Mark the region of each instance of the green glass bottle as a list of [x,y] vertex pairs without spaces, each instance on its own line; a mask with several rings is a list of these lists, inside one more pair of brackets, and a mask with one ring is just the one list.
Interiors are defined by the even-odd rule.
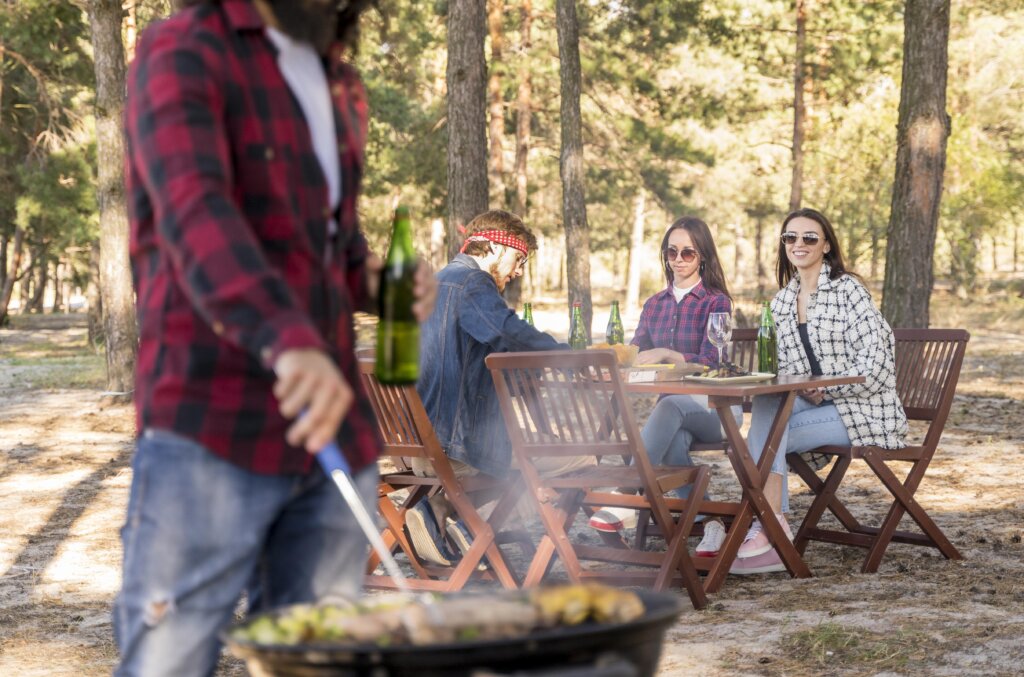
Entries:
[[777,336],[776,329],[769,303],[765,301],[762,306],[761,318],[757,336],[758,362],[758,371],[765,373],[777,373],[778,366],[777,347]]
[[624,330],[619,309],[619,302],[613,299],[608,324],[606,330],[606,342],[611,345],[624,344]]
[[415,383],[419,377],[420,344],[419,325],[413,313],[415,274],[418,260],[413,249],[409,210],[404,206],[399,206],[395,212],[391,241],[381,275],[379,294],[379,322],[378,326],[375,374],[379,382],[387,384],[406,384]]
[[582,315],[582,311],[581,302],[577,301],[573,303],[572,314],[572,320],[569,338],[569,344],[572,349],[585,349],[589,346],[589,341]]
[[532,308],[532,304],[529,302],[524,303],[524,308],[523,315],[522,319],[526,322],[531,326],[535,326],[533,317]]

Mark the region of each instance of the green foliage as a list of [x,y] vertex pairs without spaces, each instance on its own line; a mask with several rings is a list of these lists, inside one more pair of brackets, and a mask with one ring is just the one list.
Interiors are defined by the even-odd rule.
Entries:
[[25,0],[0,6],[0,44],[4,49],[0,58],[0,183],[0,238],[10,239],[16,225],[26,232],[25,246],[34,267],[44,260],[59,260],[68,263],[72,285],[84,287],[89,273],[87,248],[96,230],[96,203],[94,189],[94,148],[87,122],[92,95],[93,75],[87,19],[82,9],[71,3],[42,0]]
[[[688,212],[710,223],[731,281],[749,285],[757,259],[770,270],[775,253],[774,232],[788,206],[791,160],[795,12],[793,0],[593,0],[579,4],[588,216],[596,282],[621,285],[638,194],[647,196],[647,241],[656,241],[666,224]],[[901,72],[903,0],[818,0],[808,3],[805,100],[807,109],[803,203],[824,210],[838,227],[846,258],[857,271],[877,280],[882,274],[895,159],[895,130]],[[25,0],[0,4],[0,41],[8,52],[0,61],[0,237],[10,237],[16,223],[28,227],[29,247],[80,248],[95,236],[95,216],[89,119],[93,79],[87,18],[76,3]],[[952,123],[936,259],[938,271],[966,290],[979,285],[988,260],[977,255],[981,242],[1010,241],[1024,213],[1024,86],[1018,74],[1024,59],[1024,10],[1018,0],[966,0],[953,4],[948,100]],[[373,245],[382,251],[396,200],[410,204],[419,230],[445,214],[447,182],[446,68],[446,1],[385,0],[365,17],[357,63],[368,88],[371,118],[361,217]],[[532,48],[526,53],[519,44],[520,4],[506,0],[504,61],[488,67],[499,76],[506,106],[504,158],[507,172],[514,157],[515,105],[520,67],[530,70],[533,92],[526,220],[550,248],[561,240],[559,77],[553,0],[533,0]],[[138,30],[169,12],[169,0],[141,0],[135,5]],[[761,252],[752,251],[758,223],[764,238]],[[655,270],[642,284],[662,284]],[[510,194],[492,206],[510,208]]]

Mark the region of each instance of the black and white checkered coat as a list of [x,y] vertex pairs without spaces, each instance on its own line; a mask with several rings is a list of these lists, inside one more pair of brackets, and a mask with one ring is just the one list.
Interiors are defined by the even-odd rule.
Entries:
[[[823,262],[816,291],[811,295],[807,310],[808,333],[812,348],[825,375],[863,375],[865,383],[834,386],[825,389],[826,397],[834,403],[847,429],[851,442],[857,446],[871,445],[889,449],[902,448],[908,429],[907,419],[897,394],[894,357],[895,343],[892,330],[872,301],[869,291],[855,277],[844,275],[835,280],[829,280],[830,264]],[[800,287],[799,276],[794,276],[788,285],[777,293],[770,306],[777,326],[779,372],[787,374],[810,375],[811,369],[798,332],[797,299]]]

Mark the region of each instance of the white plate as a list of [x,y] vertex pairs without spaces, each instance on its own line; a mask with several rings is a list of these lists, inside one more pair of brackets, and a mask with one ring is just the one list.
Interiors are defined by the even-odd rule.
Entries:
[[704,383],[735,384],[759,382],[769,380],[775,378],[776,374],[763,372],[754,372],[748,375],[727,377],[709,377],[694,375],[684,377],[685,380],[695,381]]

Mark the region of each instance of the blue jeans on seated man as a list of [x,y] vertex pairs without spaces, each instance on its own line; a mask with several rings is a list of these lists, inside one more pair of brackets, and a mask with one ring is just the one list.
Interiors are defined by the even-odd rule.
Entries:
[[[367,542],[333,482],[317,468],[307,475],[271,476],[251,473],[220,459],[195,442],[169,432],[147,429],[138,441],[126,522],[121,532],[124,551],[122,588],[114,604],[113,623],[121,660],[115,675],[212,675],[220,653],[219,631],[231,622],[242,591],[258,580],[262,608],[358,594],[367,557]],[[378,473],[376,466],[370,466],[354,478],[363,501],[373,513]]]
[[[801,397],[797,397],[779,445],[779,450],[774,459],[771,471],[783,475],[781,513],[789,513],[789,502],[786,454],[806,452],[824,445],[836,445],[845,446],[850,444],[848,433],[835,405],[826,400],[818,406]],[[753,398],[751,422],[747,440],[751,455],[756,462],[761,456],[773,420],[782,402],[782,396],[764,395]]]
[[[717,410],[709,409],[706,396],[673,395],[662,398],[657,404],[641,432],[641,437],[652,465],[693,466],[689,452],[695,441],[703,443],[715,443],[724,441],[724,433]],[[673,490],[672,495],[677,498],[688,498],[692,484]],[[743,415],[742,406],[735,406],[730,409],[738,425],[742,425]]]

